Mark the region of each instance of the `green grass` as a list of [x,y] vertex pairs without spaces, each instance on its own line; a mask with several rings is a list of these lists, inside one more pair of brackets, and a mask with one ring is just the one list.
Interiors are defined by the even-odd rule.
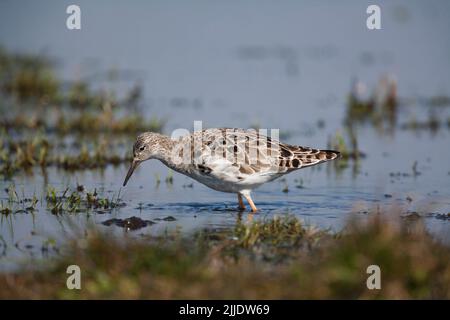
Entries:
[[75,213],[88,213],[94,210],[97,212],[101,211],[102,213],[107,212],[111,212],[112,209],[125,206],[124,205],[120,198],[120,193],[116,196],[109,198],[103,197],[99,195],[96,189],[90,192],[85,191],[83,186],[77,186],[76,190],[71,190],[67,187],[60,196],[54,187],[49,187],[45,197],[47,208],[51,213],[57,215]]
[[[66,253],[45,268],[0,275],[0,298],[144,298],[163,299],[184,298],[199,299],[214,298],[275,299],[284,298],[293,299],[304,298],[323,299],[336,298],[365,299],[450,298],[450,249],[434,240],[424,229],[420,220],[413,223],[392,219],[392,212],[389,218],[374,212],[368,222],[360,223],[353,220],[338,234],[305,226],[300,220],[289,216],[267,219],[261,218],[254,221],[238,221],[234,229],[221,231],[205,230],[189,237],[176,234],[168,234],[158,237],[135,238],[126,236],[114,237],[105,233],[89,232],[89,236],[72,241]],[[80,265],[82,273],[82,290],[66,290],[66,267],[72,264]],[[381,267],[381,290],[367,290],[367,267],[373,263]]]
[[76,188],[67,188],[61,192],[57,191],[54,187],[48,186],[45,195],[38,196],[34,194],[30,197],[25,196],[24,192],[18,192],[14,184],[12,184],[5,189],[8,198],[0,201],[0,214],[5,215],[21,213],[31,213],[40,212],[37,206],[38,202],[42,203],[42,207],[46,208],[50,212],[55,215],[77,213],[88,213],[93,212],[110,213],[113,209],[125,206],[120,197],[120,192],[110,197],[105,197],[95,189],[91,191],[86,191],[83,186],[78,185]]

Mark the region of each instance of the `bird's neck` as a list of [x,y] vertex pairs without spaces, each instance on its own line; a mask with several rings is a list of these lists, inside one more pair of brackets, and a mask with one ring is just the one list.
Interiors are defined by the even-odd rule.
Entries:
[[158,151],[154,158],[160,160],[166,164],[166,165],[170,165],[172,161],[171,160],[171,156],[175,143],[176,142],[169,137],[165,135],[160,134],[159,136],[158,134]]
[[158,155],[154,157],[159,160],[168,167],[178,172],[184,173],[187,169],[188,165],[179,162],[183,160],[178,156],[180,156],[179,152],[180,146],[179,141],[173,140],[170,137],[161,135],[159,143],[160,147]]

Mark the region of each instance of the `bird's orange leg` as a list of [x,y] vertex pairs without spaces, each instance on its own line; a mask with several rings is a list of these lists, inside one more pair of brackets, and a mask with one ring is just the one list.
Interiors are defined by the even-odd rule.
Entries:
[[243,194],[247,201],[251,207],[253,213],[257,212],[258,210],[255,205],[252,199],[251,198],[250,194]]
[[246,208],[242,198],[241,194],[238,194],[238,198],[239,208],[241,210],[245,210]]

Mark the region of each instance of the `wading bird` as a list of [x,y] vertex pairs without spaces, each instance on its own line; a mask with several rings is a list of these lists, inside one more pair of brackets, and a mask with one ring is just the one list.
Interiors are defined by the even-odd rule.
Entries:
[[225,192],[238,194],[239,209],[246,209],[242,197],[246,199],[254,213],[258,211],[250,195],[251,191],[261,185],[293,171],[338,158],[340,152],[331,150],[323,150],[286,144],[280,142],[261,134],[255,130],[221,128],[197,131],[189,135],[174,139],[158,133],[146,132],[139,135],[133,147],[133,159],[123,184],[125,186],[136,168],[141,162],[151,159],[158,159],[171,169],[190,177],[215,190]]

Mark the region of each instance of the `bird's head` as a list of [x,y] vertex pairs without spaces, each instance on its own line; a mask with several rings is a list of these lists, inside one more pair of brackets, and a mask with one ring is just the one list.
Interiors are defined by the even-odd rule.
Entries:
[[158,133],[146,132],[139,135],[136,140],[135,144],[133,146],[133,159],[123,184],[124,187],[136,168],[141,162],[145,161],[150,159],[157,158],[164,152],[165,147],[165,140],[168,138]]

